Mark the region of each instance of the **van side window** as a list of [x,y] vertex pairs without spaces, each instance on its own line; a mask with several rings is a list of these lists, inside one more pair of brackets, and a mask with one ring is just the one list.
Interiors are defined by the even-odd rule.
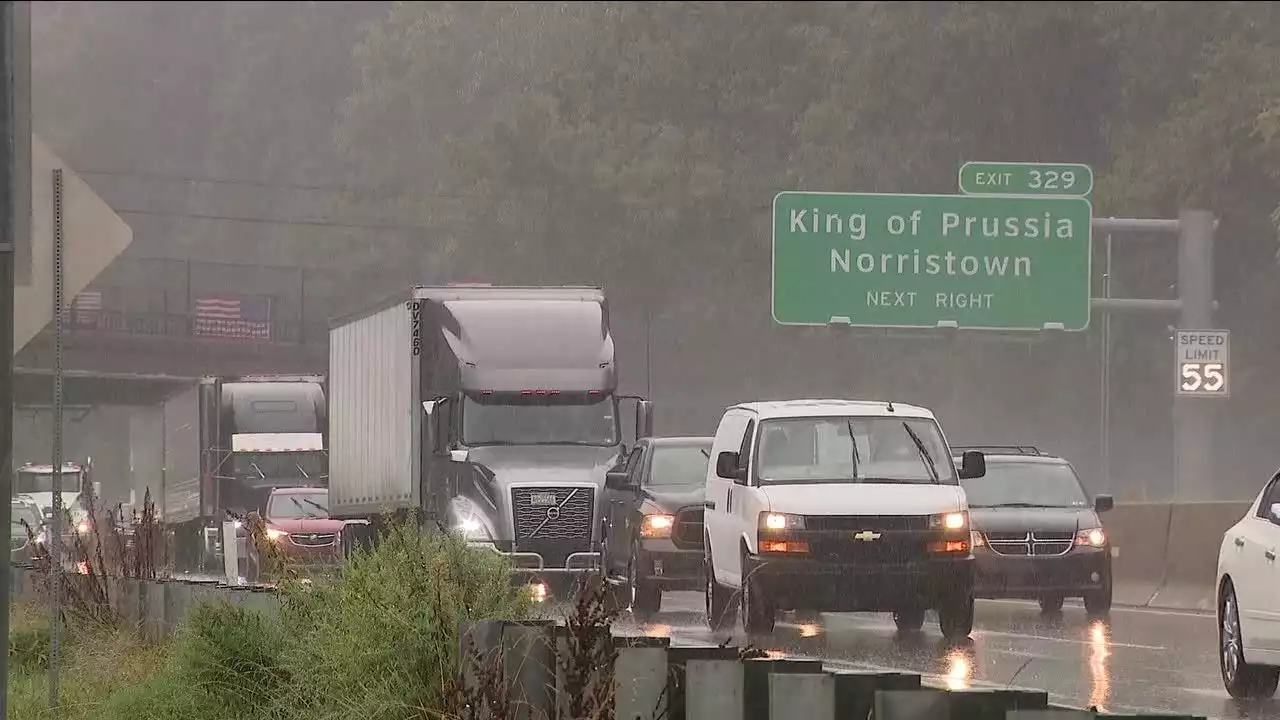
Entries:
[[[750,420],[747,424],[739,450],[739,465],[748,469],[751,465],[753,433],[755,428],[755,420]],[[750,478],[751,475],[749,471],[746,477]]]

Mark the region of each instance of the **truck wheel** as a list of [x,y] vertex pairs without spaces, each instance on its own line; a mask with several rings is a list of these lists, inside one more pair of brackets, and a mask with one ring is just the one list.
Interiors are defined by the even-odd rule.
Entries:
[[638,543],[633,545],[631,558],[628,564],[628,583],[631,591],[630,604],[633,615],[639,622],[648,622],[661,610],[662,592],[659,587],[641,577],[640,568],[648,566],[643,560]]
[[713,561],[711,556],[710,543],[706,541],[704,554],[705,592],[705,604],[708,625],[712,631],[720,632],[730,629],[736,620],[737,609],[737,598],[735,593],[730,589],[718,583],[715,578]]
[[1060,594],[1051,594],[1043,596],[1039,599],[1039,605],[1043,613],[1055,613],[1060,612],[1064,604],[1064,597]]
[[944,638],[949,641],[956,641],[968,638],[972,632],[974,621],[974,598],[970,595],[945,599],[938,608],[939,626]]
[[768,634],[774,631],[777,613],[776,602],[760,587],[762,582],[751,577],[749,566],[744,556],[742,563],[744,574],[742,585],[742,618],[744,630],[749,634]]
[[925,619],[926,610],[919,608],[909,608],[896,611],[892,615],[898,630],[902,632],[915,632],[921,630]]

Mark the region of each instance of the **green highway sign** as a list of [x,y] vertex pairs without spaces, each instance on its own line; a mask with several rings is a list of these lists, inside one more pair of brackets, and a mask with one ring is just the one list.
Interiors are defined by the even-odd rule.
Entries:
[[961,194],[972,195],[1032,195],[1085,197],[1091,193],[1093,186],[1093,174],[1090,167],[1082,164],[1034,163],[967,162],[961,168],[959,174],[959,186]]
[[1086,198],[780,192],[773,201],[772,314],[778,324],[916,328],[950,327],[997,330],[1086,330],[1090,316],[1092,206]]

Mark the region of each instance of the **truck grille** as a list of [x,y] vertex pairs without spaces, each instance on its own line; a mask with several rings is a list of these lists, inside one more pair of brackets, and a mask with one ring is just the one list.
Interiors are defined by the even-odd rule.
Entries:
[[676,515],[672,538],[673,544],[682,549],[693,549],[702,547],[704,536],[703,521],[704,507],[687,507],[679,510]]
[[324,547],[334,544],[336,537],[336,533],[294,533],[289,536],[292,543],[299,546],[306,547]]
[[511,489],[515,536],[516,541],[528,539],[549,540],[587,540],[591,539],[594,510],[594,487],[520,487]]
[[[929,516],[806,516],[805,521],[806,531],[800,534],[810,541],[813,557],[829,561],[859,565],[893,565],[923,561],[929,558],[929,543],[935,536],[929,529]],[[879,537],[855,538],[864,533]]]
[[1000,532],[986,533],[988,547],[996,554],[1008,556],[1053,556],[1065,554],[1072,548],[1075,533],[1060,531],[1034,531],[1032,532]]

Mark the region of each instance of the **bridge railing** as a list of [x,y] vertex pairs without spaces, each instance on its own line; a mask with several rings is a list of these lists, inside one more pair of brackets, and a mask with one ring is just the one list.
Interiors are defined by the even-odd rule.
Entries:
[[85,312],[73,308],[64,313],[65,328],[68,333],[81,335],[108,334],[171,338],[222,343],[316,344],[326,342],[327,326],[326,322],[291,320],[271,320],[265,323],[252,323],[234,320],[216,320],[198,316],[191,313],[100,310]]

